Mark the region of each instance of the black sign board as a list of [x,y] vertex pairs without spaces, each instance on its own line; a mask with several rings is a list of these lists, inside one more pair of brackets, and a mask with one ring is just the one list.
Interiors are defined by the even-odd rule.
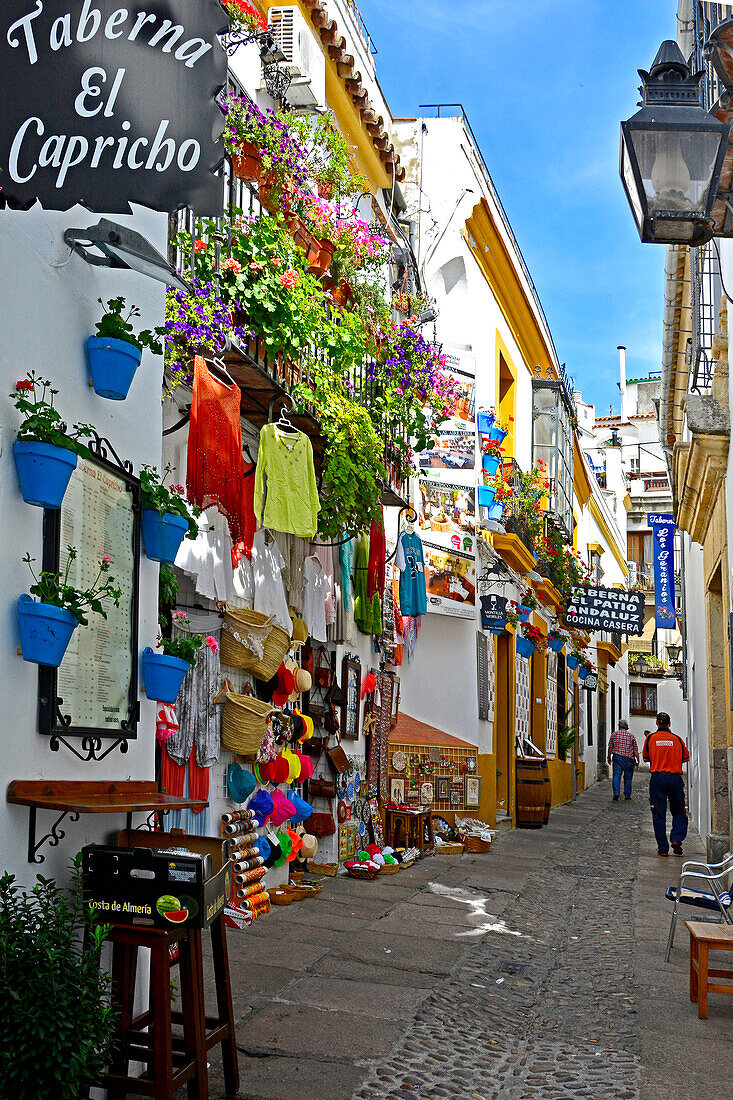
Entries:
[[584,688],[589,691],[596,691],[598,684],[598,677],[596,673],[589,673],[581,683]]
[[638,635],[643,634],[644,624],[644,596],[642,592],[598,587],[575,587],[565,614],[565,622],[570,627],[578,627],[594,631],[607,631]]
[[214,98],[226,80],[226,54],[215,36],[228,28],[228,20],[219,0],[149,0],[143,5],[124,4],[123,0],[4,0],[0,8],[0,196],[25,206],[38,199],[46,209],[67,210],[78,202],[97,212],[129,212],[130,201],[166,212],[188,204],[201,216],[222,213],[223,181],[212,174],[223,159],[223,146],[215,143],[223,130],[223,115]]
[[482,627],[486,629],[493,623],[501,622],[505,622],[507,617],[506,613],[507,601],[507,597],[501,596],[494,594],[480,596],[481,616]]

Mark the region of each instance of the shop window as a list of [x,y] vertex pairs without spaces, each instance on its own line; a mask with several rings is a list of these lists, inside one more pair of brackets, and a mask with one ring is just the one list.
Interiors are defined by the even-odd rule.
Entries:
[[587,742],[588,746],[593,746],[593,703],[594,693],[587,691],[586,694],[587,726]]
[[646,684],[632,683],[630,686],[630,712],[632,715],[649,716],[656,716],[657,712],[657,685],[653,684]]
[[542,461],[546,464],[550,485],[548,509],[550,514],[563,529],[568,538],[572,537],[574,522],[572,506],[574,474],[574,440],[572,424],[574,413],[571,402],[562,383],[554,380],[534,379],[533,384],[533,462]]

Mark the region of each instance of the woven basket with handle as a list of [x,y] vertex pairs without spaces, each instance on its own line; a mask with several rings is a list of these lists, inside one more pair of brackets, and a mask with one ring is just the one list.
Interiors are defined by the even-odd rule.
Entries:
[[260,700],[252,696],[236,693],[230,681],[225,679],[223,688],[213,700],[216,704],[223,699],[223,710],[221,728],[221,740],[224,747],[246,759],[255,759],[257,755],[266,732],[268,715],[276,710],[271,704]]
[[221,637],[221,660],[223,664],[246,670],[260,679],[269,680],[274,676],[290,646],[291,640],[287,632],[273,621],[273,617],[245,608],[234,608],[227,605]]
[[459,833],[459,837],[463,843],[464,852],[477,854],[490,852],[491,848],[491,840],[484,840],[479,837],[468,834]]

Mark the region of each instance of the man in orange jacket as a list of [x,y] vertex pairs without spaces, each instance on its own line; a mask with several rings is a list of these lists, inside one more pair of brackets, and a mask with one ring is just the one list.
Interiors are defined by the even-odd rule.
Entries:
[[[651,767],[650,800],[655,835],[660,856],[668,856],[670,841],[675,855],[683,855],[682,842],[687,835],[688,819],[685,809],[685,791],[682,775],[682,766],[689,758],[689,753],[684,741],[670,730],[670,716],[665,712],[659,712],[656,718],[657,730],[652,733],[647,730],[642,755],[644,760],[649,762]],[[673,820],[668,842],[666,827],[667,802],[668,798]]]

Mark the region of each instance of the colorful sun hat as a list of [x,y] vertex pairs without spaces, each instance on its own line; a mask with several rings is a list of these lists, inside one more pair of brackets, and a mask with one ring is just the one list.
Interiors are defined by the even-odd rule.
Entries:
[[270,765],[269,774],[270,782],[277,784],[288,782],[290,770],[289,762],[281,755]]
[[252,810],[260,826],[264,825],[272,813],[274,808],[274,804],[272,796],[265,789],[261,789],[253,795],[248,808]]
[[277,788],[272,795],[274,806],[270,819],[272,823],[276,827],[282,825],[285,821],[294,816],[296,810],[294,804]]
[[292,862],[299,856],[302,846],[302,839],[301,835],[286,826],[285,830],[290,838],[292,843],[291,853],[287,857],[287,862]]
[[291,748],[287,748],[283,751],[283,755],[289,766],[288,783],[292,783],[299,779],[301,772],[301,765],[298,756],[289,749]]
[[288,792],[288,799],[292,802],[295,807],[295,813],[292,817],[293,822],[297,824],[306,820],[310,817],[313,811],[312,806],[292,790]]
[[295,751],[301,766],[300,775],[300,782],[302,783],[311,778],[312,778],[314,769],[313,760],[308,756],[303,753]]
[[314,859],[318,851],[318,839],[312,834],[306,832],[303,836],[303,842],[301,850],[301,857],[307,859]]
[[292,851],[293,842],[288,834],[284,829],[280,828],[277,833],[278,841],[280,845],[282,856],[282,862],[276,862],[276,866],[281,866],[290,855]]
[[257,838],[254,845],[255,848],[266,862],[271,853],[271,847],[269,841],[263,836]]
[[242,768],[236,760],[227,768],[227,788],[229,796],[234,802],[241,804],[247,801],[257,785],[255,777],[251,772]]
[[265,860],[265,866],[269,868],[273,866],[277,867],[282,866],[285,860],[279,843],[273,834],[269,834],[268,841],[270,849],[270,855]]
[[272,702],[274,706],[280,707],[284,706],[287,702],[294,689],[294,675],[292,670],[283,661],[276,672],[277,683],[272,696]]
[[307,625],[304,620],[291,612],[292,628],[292,643],[293,647],[302,645],[306,643],[308,638],[308,630]]

